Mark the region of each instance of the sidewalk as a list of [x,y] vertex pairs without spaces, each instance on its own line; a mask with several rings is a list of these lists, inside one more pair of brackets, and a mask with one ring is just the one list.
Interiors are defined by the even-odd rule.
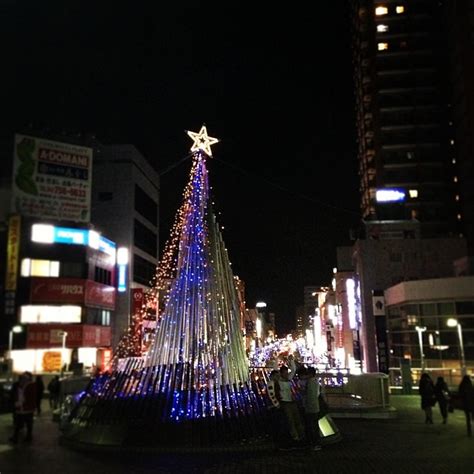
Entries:
[[474,470],[474,439],[466,436],[464,413],[457,411],[451,414],[447,425],[442,425],[438,409],[434,408],[434,425],[424,425],[424,412],[419,407],[419,396],[393,396],[390,403],[398,409],[398,419],[379,420],[347,419],[335,420],[343,436],[343,440],[339,443],[325,447],[323,451],[315,453],[304,451],[221,454],[211,455],[151,455],[143,453],[126,456],[120,456],[103,453],[90,453],[76,452],[58,445],[58,434],[57,425],[51,421],[51,414],[46,412],[35,420],[33,444],[10,446],[6,442],[11,433],[11,415],[0,415],[0,474],[33,472],[40,474],[92,474],[110,472],[115,474],[162,473],[244,474],[343,473],[430,473],[461,473],[472,474]]

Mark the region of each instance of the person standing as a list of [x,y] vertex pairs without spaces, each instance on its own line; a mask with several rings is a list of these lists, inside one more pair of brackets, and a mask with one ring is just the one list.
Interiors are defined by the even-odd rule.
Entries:
[[320,389],[320,385],[316,377],[316,371],[313,367],[309,367],[302,375],[306,382],[303,394],[303,401],[305,424],[306,439],[311,449],[315,451],[321,450],[319,427],[318,423],[320,407],[319,403]]
[[301,442],[304,438],[304,429],[297,403],[292,380],[296,371],[296,367],[293,356],[288,356],[288,363],[290,367],[284,366],[280,367],[280,378],[278,382],[279,389],[276,394],[278,400],[281,406],[287,422],[291,438],[296,443]]
[[279,370],[272,370],[270,374],[267,386],[267,392],[270,403],[269,404],[269,410],[271,429],[274,444],[276,448],[284,450],[286,441],[285,436],[287,430],[285,429],[286,425],[280,403],[277,396],[280,392],[279,383]]
[[432,408],[436,402],[434,387],[431,377],[427,373],[423,373],[420,379],[419,384],[419,393],[421,397],[421,407],[425,412],[425,423],[429,424],[433,424],[432,412]]
[[25,372],[20,377],[18,382],[14,384],[12,396],[13,396],[14,430],[14,435],[8,440],[15,445],[18,441],[19,435],[24,426],[26,425],[27,433],[25,441],[32,442],[33,417],[36,407],[36,387],[33,381],[31,373]]
[[44,388],[44,383],[41,375],[37,375],[35,380],[36,386],[36,410],[38,415],[41,415],[41,405],[43,397],[45,386]]
[[450,397],[449,390],[447,385],[443,377],[438,377],[436,383],[434,387],[435,396],[438,403],[443,420],[443,424],[447,424],[448,412],[448,404]]
[[466,419],[467,433],[468,437],[472,436],[471,422],[474,410],[474,390],[473,385],[471,379],[468,375],[465,375],[460,383],[458,392],[462,403]]
[[59,376],[55,375],[48,385],[49,399],[50,408],[53,410],[57,408],[59,400],[60,390],[60,383]]

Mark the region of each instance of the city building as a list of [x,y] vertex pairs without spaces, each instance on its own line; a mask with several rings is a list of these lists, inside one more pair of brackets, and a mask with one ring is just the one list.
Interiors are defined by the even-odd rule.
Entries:
[[116,316],[113,329],[113,346],[115,347],[130,323],[134,297],[139,299],[155,277],[158,260],[158,220],[159,198],[159,175],[149,163],[133,145],[98,145],[94,157],[91,216],[93,222],[121,247],[128,249],[129,258],[126,278],[130,280],[129,286],[124,284],[117,299]]
[[5,303],[5,324],[1,325],[2,341],[8,340],[9,357],[12,361],[12,371],[57,372],[65,366],[71,370],[105,368],[111,358],[111,322],[114,317],[116,297],[116,244],[89,227],[64,227],[13,214],[8,222],[6,270],[4,285],[7,297]]
[[[363,370],[371,372],[388,371],[388,364],[385,318],[385,308],[380,307],[380,297],[386,289],[399,283],[405,281],[433,278],[450,277],[454,275],[454,262],[465,257],[467,250],[466,241],[462,238],[421,238],[418,223],[412,221],[380,222],[371,221],[367,223],[365,234],[369,237],[357,240],[351,248],[341,249],[338,253],[338,269],[353,272],[356,280],[356,285],[360,285],[361,318],[359,331],[363,365]],[[351,253],[352,264],[348,264],[347,253]]]
[[462,232],[462,214],[459,201],[455,199],[459,194],[459,177],[456,170],[453,132],[450,126],[450,120],[447,62],[445,47],[444,8],[443,3],[430,0],[388,0],[384,2],[369,0],[356,0],[351,2],[352,36],[357,136],[362,218],[366,220],[419,220],[423,237],[458,235]]
[[444,376],[451,385],[459,384],[461,375],[467,373],[472,375],[474,371],[474,276],[466,276],[401,282],[386,289],[384,293],[387,319],[388,341],[391,373],[395,378],[404,362],[409,361],[412,369],[416,369],[415,381],[423,369],[440,376]]

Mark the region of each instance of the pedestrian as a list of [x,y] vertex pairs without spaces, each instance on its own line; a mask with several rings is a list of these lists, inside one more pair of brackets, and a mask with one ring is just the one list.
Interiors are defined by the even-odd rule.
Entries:
[[421,407],[425,412],[425,423],[429,424],[433,424],[432,412],[432,408],[436,402],[434,387],[431,377],[427,373],[423,373],[420,379],[419,384],[419,393],[421,397]]
[[450,395],[448,387],[443,377],[438,377],[436,383],[434,387],[435,396],[438,403],[443,420],[443,424],[447,424],[448,412],[448,404],[450,399]]
[[288,363],[290,367],[284,366],[280,367],[280,376],[277,387],[276,396],[282,408],[288,427],[290,435],[293,441],[293,445],[290,447],[298,447],[304,438],[304,429],[297,403],[295,389],[292,383],[292,380],[296,372],[296,367],[293,356],[288,356]]
[[272,370],[270,374],[267,386],[267,392],[269,400],[269,411],[271,432],[275,448],[284,450],[287,443],[285,436],[288,430],[286,426],[286,422],[279,402],[276,393],[280,391],[279,386],[279,370]]
[[48,385],[49,399],[50,408],[53,410],[57,408],[59,400],[60,390],[60,382],[59,377],[60,376],[56,375],[51,380]]
[[468,375],[465,375],[460,383],[458,391],[466,418],[467,434],[469,437],[472,436],[472,432],[471,423],[473,415],[474,409],[474,390],[473,385],[471,379]]
[[36,407],[36,387],[31,374],[32,373],[26,372],[21,374],[18,382],[14,384],[12,393],[13,401],[14,425],[14,435],[8,440],[15,445],[18,441],[20,432],[26,424],[27,433],[25,441],[32,442],[33,417]]
[[320,407],[319,401],[320,391],[320,384],[316,377],[316,370],[312,367],[308,367],[301,375],[305,381],[304,390],[302,394],[304,413],[306,440],[310,448],[315,451],[321,450],[319,426],[318,422]]
[[45,388],[42,376],[41,375],[37,375],[35,380],[36,386],[36,410],[38,415],[41,415],[41,405]]

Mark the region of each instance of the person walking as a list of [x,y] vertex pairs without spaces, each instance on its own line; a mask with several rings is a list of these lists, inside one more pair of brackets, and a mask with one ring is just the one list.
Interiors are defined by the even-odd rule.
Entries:
[[420,379],[419,384],[419,393],[421,397],[421,407],[425,412],[425,423],[429,424],[433,424],[432,412],[432,408],[436,402],[434,387],[431,377],[427,373],[423,373]]
[[51,380],[48,385],[49,398],[49,402],[51,410],[53,410],[57,408],[59,400],[60,390],[60,382],[59,377],[60,376],[56,375]]
[[472,436],[472,430],[471,423],[473,415],[474,409],[474,390],[473,385],[471,379],[468,375],[465,375],[460,383],[458,391],[462,404],[466,419],[467,433],[468,437]]
[[441,415],[443,419],[443,424],[447,424],[448,412],[448,404],[450,399],[450,395],[448,387],[446,382],[445,382],[443,377],[438,377],[434,389],[435,396],[438,403]]
[[306,381],[304,391],[302,395],[303,403],[306,439],[311,449],[315,451],[321,450],[319,427],[318,421],[320,408],[319,402],[320,390],[320,386],[319,382],[316,378],[316,370],[312,367],[308,367],[302,374],[303,379]]
[[277,392],[280,393],[279,382],[280,377],[279,374],[279,370],[272,370],[270,374],[267,386],[267,392],[269,400],[269,411],[271,430],[273,441],[276,448],[282,450],[286,450],[287,440],[285,436],[288,431],[280,403],[277,397]]
[[26,372],[21,374],[18,382],[14,384],[12,393],[13,401],[14,425],[14,431],[13,436],[8,440],[15,445],[18,441],[20,432],[26,424],[27,433],[25,441],[32,442],[33,417],[36,407],[36,387],[33,381],[31,373]]
[[36,386],[36,410],[38,415],[41,415],[41,406],[45,388],[43,380],[41,375],[37,375],[35,380]]
[[288,363],[290,367],[284,366],[280,367],[280,376],[277,387],[276,396],[282,408],[289,429],[289,433],[296,447],[304,438],[304,429],[297,403],[292,380],[296,372],[296,367],[293,356],[288,356]]

